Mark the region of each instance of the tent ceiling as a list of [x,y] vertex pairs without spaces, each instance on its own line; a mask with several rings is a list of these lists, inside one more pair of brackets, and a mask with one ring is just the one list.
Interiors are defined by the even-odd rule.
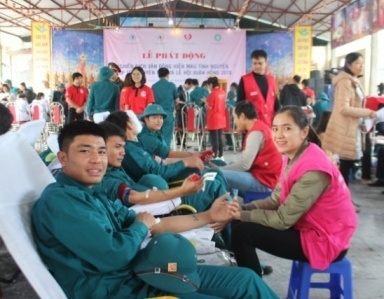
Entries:
[[[231,17],[240,22],[240,28],[260,30],[259,24],[263,24],[264,30],[287,30],[298,24],[313,25],[313,35],[330,41],[331,19],[332,14],[354,1],[339,0],[228,0],[140,0],[38,0],[2,0],[0,4],[0,31],[21,37],[27,36],[31,34],[30,28],[32,20],[45,20],[55,27],[60,27],[64,28],[71,27],[91,29],[97,25],[117,26],[119,21],[118,15],[133,17],[139,14],[149,16],[186,18],[191,16],[205,18],[210,13],[209,17],[226,18]],[[102,27],[96,26],[97,30]],[[93,22],[94,26],[89,25]]]

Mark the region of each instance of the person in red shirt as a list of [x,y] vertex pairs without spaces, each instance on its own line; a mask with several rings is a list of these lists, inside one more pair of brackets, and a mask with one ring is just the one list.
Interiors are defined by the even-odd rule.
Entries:
[[301,83],[302,83],[303,88],[302,90],[306,97],[311,99],[311,101],[310,105],[314,105],[315,99],[315,94],[314,90],[309,87],[309,80],[307,79],[303,79]]
[[68,105],[68,114],[67,123],[75,121],[84,119],[84,110],[86,105],[86,101],[88,97],[88,89],[82,86],[83,82],[83,77],[81,73],[76,72],[72,74],[73,84],[68,87],[65,94],[65,98]]
[[207,99],[202,100],[206,105],[206,112],[207,128],[209,132],[212,145],[212,149],[216,158],[223,160],[223,145],[221,136],[223,128],[225,128],[226,124],[226,95],[224,91],[219,88],[218,77],[210,77],[207,81],[208,87],[211,91],[211,92]]
[[272,118],[275,112],[279,110],[280,106],[276,96],[276,89],[274,77],[266,73],[267,63],[267,53],[263,50],[256,50],[251,53],[252,65],[252,72],[242,76],[238,86],[237,97],[237,102],[247,100],[252,102],[255,106],[257,113],[257,118],[265,123],[271,128]]
[[154,97],[151,88],[145,85],[146,81],[146,77],[143,68],[137,66],[132,69],[131,75],[133,86],[129,86],[124,93],[122,93],[120,100],[120,107],[125,108],[122,110],[131,110],[139,117],[144,111],[146,107],[154,102]]
[[119,109],[123,111],[125,110],[125,106],[124,102],[126,97],[126,93],[129,89],[129,87],[133,86],[132,78],[132,74],[131,73],[127,73],[124,80],[124,84],[120,94],[120,98]]

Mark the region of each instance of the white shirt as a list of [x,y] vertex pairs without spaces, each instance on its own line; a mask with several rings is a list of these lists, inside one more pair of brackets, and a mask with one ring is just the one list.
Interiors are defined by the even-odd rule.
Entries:
[[8,102],[13,102],[15,99],[15,95],[14,95],[9,92],[1,92],[0,95],[0,100],[3,100],[4,98],[7,99]]
[[25,100],[20,98],[19,98],[15,100],[14,104],[16,117],[16,121],[21,122],[30,120],[30,108],[28,103],[26,99]]
[[47,103],[51,103],[52,101],[53,92],[52,91],[49,87],[48,89],[44,89],[43,91],[45,99],[49,102]]

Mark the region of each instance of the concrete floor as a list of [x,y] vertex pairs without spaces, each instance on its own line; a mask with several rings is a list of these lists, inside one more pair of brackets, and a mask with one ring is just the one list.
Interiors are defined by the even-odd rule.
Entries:
[[[384,221],[384,195],[380,194],[383,188],[364,186],[357,182],[353,182],[350,187],[354,200],[362,205],[359,215],[359,227],[352,241],[352,245],[348,253],[348,257],[351,261],[353,266],[354,299],[371,299],[384,298],[384,292],[382,288],[384,281],[384,241],[383,235]],[[260,252],[263,261],[272,266],[274,270],[271,275],[264,277],[265,281],[273,288],[280,298],[285,298],[287,291],[289,278],[291,267],[291,261],[285,260]],[[3,294],[3,299],[33,299],[38,297],[22,274],[10,285],[0,284]],[[0,260],[0,276],[9,278],[11,274],[17,267],[13,261],[9,254],[5,253]],[[310,298],[329,298],[329,292],[325,290],[315,290],[311,291]],[[229,152],[225,152],[226,161],[235,160],[238,156]],[[6,251],[3,244],[0,244],[0,254]],[[319,276],[319,280],[323,279]]]

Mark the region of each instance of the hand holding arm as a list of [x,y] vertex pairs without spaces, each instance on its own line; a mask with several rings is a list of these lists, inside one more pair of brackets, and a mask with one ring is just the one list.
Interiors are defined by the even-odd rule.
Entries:
[[149,230],[155,225],[156,221],[156,220],[153,215],[152,215],[147,212],[140,212],[142,213],[138,213],[135,219],[135,222],[141,222],[145,224]]

